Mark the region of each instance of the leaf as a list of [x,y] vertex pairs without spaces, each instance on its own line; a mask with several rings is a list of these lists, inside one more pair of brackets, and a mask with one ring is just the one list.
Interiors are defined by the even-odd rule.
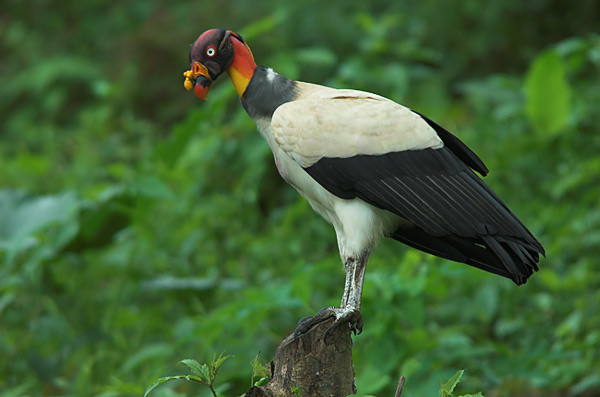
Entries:
[[223,354],[222,352],[218,358],[214,358],[212,363],[211,366],[214,370],[216,376],[216,373],[220,368],[224,361],[233,356],[228,355],[226,356],[223,356]]
[[66,223],[73,220],[79,208],[79,201],[73,193],[69,192],[62,193],[52,196],[30,197],[24,191],[9,190],[0,190],[0,217],[3,221],[0,225],[0,241],[4,244],[17,244],[32,237],[35,233],[55,223]]
[[287,14],[287,10],[285,8],[281,8],[267,16],[262,18],[257,21],[247,25],[242,29],[239,32],[244,38],[245,41],[247,41],[265,34],[272,31],[286,18]]
[[222,286],[218,283],[223,283],[223,280],[218,280],[214,277],[202,278],[187,277],[159,276],[153,279],[143,281],[141,285],[143,289],[151,291],[208,291],[213,289],[217,286]]
[[158,379],[148,387],[144,395],[144,397],[148,396],[153,389],[154,389],[161,384],[167,382],[167,381],[178,380],[197,381],[195,382],[203,383],[202,379],[199,378],[195,376],[183,375],[176,375],[178,376],[173,376],[163,377]]
[[222,352],[217,359],[216,355],[215,354],[211,363],[209,372],[210,374],[209,385],[212,386],[221,366],[225,360],[232,356],[223,356]]
[[175,195],[167,184],[156,176],[154,175],[142,175],[132,183],[132,187],[134,191],[142,196],[149,198],[164,199],[173,199]]
[[[263,364],[260,360],[260,352],[258,352],[254,358],[250,363],[252,366],[252,381],[258,377],[260,377],[259,382],[266,378],[268,382],[268,380],[270,375],[269,370],[266,365]],[[256,383],[253,385],[257,386]]]
[[206,364],[201,364],[197,361],[193,359],[185,359],[178,362],[185,365],[198,376],[190,375],[183,375],[164,377],[157,380],[146,390],[145,397],[155,388],[159,385],[167,381],[174,380],[181,380],[194,381],[206,385],[214,392],[212,385],[219,369],[222,364],[229,356],[223,356],[223,354],[218,357],[214,357],[210,367]]
[[201,377],[204,376],[204,382],[208,383],[210,382],[210,378],[209,374],[208,367],[206,364],[202,364],[202,365],[197,361],[193,359],[185,359],[178,362],[187,366],[192,372]]
[[459,370],[455,375],[450,378],[447,382],[441,385],[440,396],[445,397],[451,396],[455,388],[460,381],[460,380],[464,373],[464,370]]
[[578,395],[582,394],[586,391],[591,390],[595,390],[595,388],[600,388],[600,374],[590,374],[575,384],[571,389],[573,395]]
[[158,386],[161,384],[171,380],[178,378],[175,376],[171,377],[166,377],[160,378],[158,379],[149,386],[146,390],[144,397],[147,397],[150,393],[153,390]]
[[472,394],[462,395],[458,397],[484,397],[482,393],[480,392],[476,393],[478,394]]
[[136,352],[130,355],[121,366],[121,372],[128,373],[134,369],[139,367],[143,364],[154,360],[159,361],[167,357],[171,350],[171,345],[164,343],[158,343],[145,346]]
[[265,377],[261,378],[255,382],[254,381],[254,386],[258,387],[263,386],[269,383],[270,379],[268,377]]
[[332,66],[337,63],[337,58],[334,52],[326,48],[318,47],[310,47],[301,49],[297,50],[298,57],[298,61],[303,62],[317,66],[321,67]]
[[0,189],[0,253],[6,252],[6,264],[11,264],[17,254],[30,250],[36,249],[38,253],[35,262],[52,255],[74,238],[79,228],[78,216],[81,204],[79,199],[73,192],[64,192],[56,195],[40,196],[30,196],[26,192],[18,190]]
[[300,387],[296,386],[292,386],[291,385],[290,390],[295,396],[300,397],[301,395],[301,391]]
[[13,388],[0,392],[0,397],[19,397],[25,395],[30,395],[31,391],[35,386],[35,382],[32,378],[26,381]]
[[566,73],[564,64],[558,53],[553,49],[542,52],[534,61],[527,74],[525,83],[526,95],[526,113],[530,121],[538,132],[552,135],[563,129],[567,122],[570,111],[571,92],[569,84],[566,78]]

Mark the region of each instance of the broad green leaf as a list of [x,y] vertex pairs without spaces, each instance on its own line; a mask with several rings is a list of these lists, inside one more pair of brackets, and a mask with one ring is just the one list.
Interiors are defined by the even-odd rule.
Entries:
[[551,135],[561,131],[566,125],[571,109],[571,90],[566,77],[565,67],[561,58],[555,50],[547,50],[539,55],[534,61],[527,74],[525,83],[526,95],[526,113],[531,123],[539,133]]
[[171,199],[175,197],[175,196],[169,186],[162,180],[158,177],[154,175],[142,175],[131,184],[135,192],[145,197],[159,199]]
[[208,369],[206,365],[207,364],[202,364],[202,365],[197,361],[193,359],[184,359],[179,362],[185,365],[197,375],[200,376],[204,376],[206,382],[210,381],[209,376]]
[[56,223],[65,223],[72,219],[80,207],[78,200],[74,194],[70,192],[61,193],[53,196],[43,196],[33,197],[22,191],[12,190],[0,190],[0,217],[2,221],[0,224],[0,241],[4,244],[10,243],[14,244],[32,237],[36,233],[51,224]]
[[64,192],[56,195],[40,196],[31,196],[24,191],[4,189],[0,191],[0,252],[6,252],[6,263],[11,263],[17,254],[37,247],[39,255],[38,260],[51,256],[59,249],[73,239],[77,232],[79,225],[77,216],[79,212],[81,203],[75,194],[71,192]]

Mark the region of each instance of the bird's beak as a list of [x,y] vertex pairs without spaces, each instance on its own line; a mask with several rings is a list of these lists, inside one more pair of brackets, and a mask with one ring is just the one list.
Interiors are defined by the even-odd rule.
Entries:
[[209,91],[212,80],[209,73],[207,68],[202,64],[196,61],[193,65],[192,69],[185,72],[183,74],[185,78],[184,86],[188,91],[193,88],[194,92],[199,99],[206,100],[207,95]]

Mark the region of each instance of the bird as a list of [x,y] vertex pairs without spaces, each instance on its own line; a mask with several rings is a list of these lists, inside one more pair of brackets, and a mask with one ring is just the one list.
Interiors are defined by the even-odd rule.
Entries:
[[428,117],[379,95],[351,89],[337,89],[289,79],[264,66],[257,66],[250,48],[241,35],[227,29],[210,29],[201,34],[189,48],[190,69],[184,72],[184,86],[200,99],[205,100],[214,81],[223,73],[228,74],[245,110],[269,145],[279,174],[305,198],[316,213],[333,225],[346,278],[340,306],[325,307],[314,315],[301,319],[293,334],[298,339],[314,326],[327,320],[334,320],[325,332],[324,339],[336,327],[346,324],[355,335],[363,330],[361,302],[366,267],[370,254],[381,238],[390,238],[432,255],[471,266],[509,279],[518,285],[524,284],[538,268],[540,255],[546,256],[543,246],[482,178],[490,172],[481,159],[458,138]]

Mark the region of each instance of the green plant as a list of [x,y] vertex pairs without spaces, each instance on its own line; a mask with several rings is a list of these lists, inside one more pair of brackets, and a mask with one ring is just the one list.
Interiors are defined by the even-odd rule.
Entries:
[[256,386],[262,386],[268,383],[270,379],[270,372],[267,366],[261,362],[259,358],[260,351],[252,361],[251,360],[252,372],[251,385]]
[[[440,397],[453,397],[454,390],[460,381],[465,371],[460,369],[456,374],[451,377],[448,381],[444,383],[440,383],[441,386],[439,392]],[[456,397],[484,397],[481,392],[474,394],[469,394],[458,396]]]
[[[302,317],[338,302],[343,275],[332,229],[279,176],[268,149],[225,80],[213,86],[209,100],[200,102],[182,87],[189,45],[205,28],[228,27],[244,35],[259,62],[292,78],[343,88],[363,89],[383,95],[434,118],[468,144],[490,167],[489,183],[546,246],[548,255],[527,285],[518,288],[497,278],[384,241],[373,254],[366,277],[363,301],[364,333],[354,339],[355,380],[360,394],[393,396],[398,372],[409,378],[407,395],[427,396],[459,368],[469,368],[469,385],[493,395],[600,395],[600,274],[597,267],[600,242],[600,106],[600,40],[597,27],[600,2],[578,2],[576,7],[560,1],[432,2],[275,1],[171,2],[150,0],[125,2],[117,8],[105,2],[4,2],[0,19],[0,352],[0,395],[143,396],[147,381],[178,370],[174,365],[181,357],[209,357],[225,349],[241,359],[228,361],[219,372],[217,392],[235,395],[248,389],[247,364],[259,351],[272,358],[278,344]],[[172,382],[152,393],[184,397],[198,394],[195,382]]]
[[192,359],[185,359],[179,362],[188,367],[192,372],[192,374],[185,375],[169,376],[160,378],[148,387],[144,395],[145,396],[149,395],[151,391],[164,382],[175,380],[183,380],[197,382],[206,386],[209,388],[214,397],[218,396],[213,386],[217,375],[223,362],[231,356],[223,356],[223,352],[218,358],[215,354],[210,364],[201,364],[197,361]]

